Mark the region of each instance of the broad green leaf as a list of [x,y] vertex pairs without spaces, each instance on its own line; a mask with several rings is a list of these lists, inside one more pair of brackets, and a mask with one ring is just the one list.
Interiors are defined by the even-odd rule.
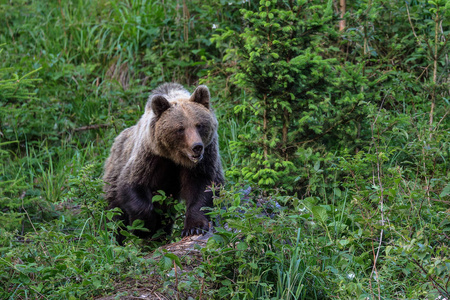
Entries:
[[323,223],[325,223],[328,217],[327,213],[325,208],[321,206],[315,206],[311,209],[314,216],[314,218]]
[[441,197],[441,198],[446,196],[450,194],[450,183],[447,184],[447,185],[442,191],[439,196]]

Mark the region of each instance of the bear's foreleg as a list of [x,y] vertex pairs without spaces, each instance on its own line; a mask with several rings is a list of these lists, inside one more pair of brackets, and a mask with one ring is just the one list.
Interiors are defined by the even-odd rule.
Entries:
[[[124,186],[119,190],[121,191],[119,196],[121,199],[120,203],[120,207],[132,220],[139,219],[145,220],[153,211],[152,194],[150,189],[143,186],[138,185],[136,186]],[[131,221],[130,225],[133,223]]]
[[186,213],[183,232],[182,230],[182,237],[186,236],[205,233],[205,232],[209,231],[209,220],[201,209],[203,207],[213,207],[213,192],[209,188],[212,181],[208,178],[204,178],[190,174],[186,174],[182,178],[182,187],[180,195],[186,202]]
[[[140,237],[144,238],[153,235],[156,231],[160,221],[157,216],[155,216],[151,190],[147,187],[138,185],[136,186],[124,186],[120,187],[118,195],[118,202],[115,206],[122,209],[123,213],[118,219],[123,220],[123,226],[122,230],[127,228],[125,226],[132,225],[135,220],[139,219],[144,221],[146,227],[151,232],[137,231],[132,232]],[[119,244],[123,245],[124,236],[119,233],[115,236]]]

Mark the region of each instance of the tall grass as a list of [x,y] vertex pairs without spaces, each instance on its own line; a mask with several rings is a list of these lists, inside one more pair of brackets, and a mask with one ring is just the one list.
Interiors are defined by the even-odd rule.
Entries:
[[276,287],[276,298],[289,300],[292,299],[305,299],[305,297],[301,297],[304,290],[306,282],[304,280],[308,271],[308,267],[303,260],[302,254],[306,252],[305,249],[301,249],[300,243],[301,229],[298,229],[296,244],[290,249],[289,258],[288,262],[282,261],[276,265],[277,282]]
[[[266,190],[235,177],[220,194],[212,218],[218,222],[217,231],[201,251],[203,262],[192,259],[190,265],[201,265],[176,273],[172,267],[184,259],[164,251],[153,257],[154,246],[132,237],[125,247],[117,247],[112,232],[118,228],[102,197],[102,166],[114,138],[122,129],[135,123],[142,113],[149,90],[160,82],[176,80],[188,86],[200,80],[209,85],[216,96],[214,105],[220,124],[221,155],[229,179],[233,169],[244,167],[251,158],[239,151],[239,140],[251,137],[254,130],[244,115],[234,109],[237,103],[246,103],[249,95],[233,86],[223,60],[224,50],[211,45],[212,23],[222,28],[243,26],[239,8],[252,7],[259,3],[231,0],[226,3],[198,1],[149,1],[141,0],[119,1],[18,1],[0,4],[0,78],[0,299],[86,299],[116,292],[132,279],[140,283],[127,289],[127,295],[139,285],[178,297],[253,299],[392,299],[449,298],[448,199],[450,193],[449,182],[448,107],[444,105],[435,111],[435,127],[430,133],[427,89],[420,89],[422,81],[397,73],[388,73],[398,79],[398,89],[382,89],[366,96],[378,99],[382,94],[387,100],[368,107],[370,128],[345,128],[371,136],[365,147],[341,145],[328,153],[324,145],[308,144],[297,148],[295,155],[299,158],[298,193],[289,194],[277,187]],[[374,59],[367,72],[380,72]]]

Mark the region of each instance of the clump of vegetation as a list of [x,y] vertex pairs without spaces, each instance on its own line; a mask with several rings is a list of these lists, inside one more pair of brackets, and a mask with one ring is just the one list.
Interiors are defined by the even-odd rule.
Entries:
[[[359,299],[450,298],[450,236],[450,181],[448,46],[449,9],[446,1],[417,1],[409,3],[363,2],[339,2],[274,0],[266,1],[141,1],[18,1],[0,4],[0,96],[0,294],[1,299],[75,299],[114,295],[132,295],[143,285],[165,298],[298,299],[324,299],[332,297]],[[228,182],[215,201],[217,207],[211,214],[217,231],[201,251],[202,262],[157,249],[160,244],[129,236],[125,247],[116,246],[113,233],[120,225],[113,221],[115,211],[106,211],[102,193],[102,166],[115,136],[124,128],[134,124],[141,114],[149,91],[164,81],[176,81],[188,86],[200,83],[209,85],[220,125],[221,151]],[[177,218],[171,241],[178,241],[183,219]]]

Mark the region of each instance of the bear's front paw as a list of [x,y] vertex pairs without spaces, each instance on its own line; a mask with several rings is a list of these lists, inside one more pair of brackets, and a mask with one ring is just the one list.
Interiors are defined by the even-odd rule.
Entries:
[[210,229],[210,226],[208,221],[205,217],[203,220],[187,219],[186,220],[184,228],[181,235],[183,237],[185,237],[193,235],[198,235],[207,233]]

